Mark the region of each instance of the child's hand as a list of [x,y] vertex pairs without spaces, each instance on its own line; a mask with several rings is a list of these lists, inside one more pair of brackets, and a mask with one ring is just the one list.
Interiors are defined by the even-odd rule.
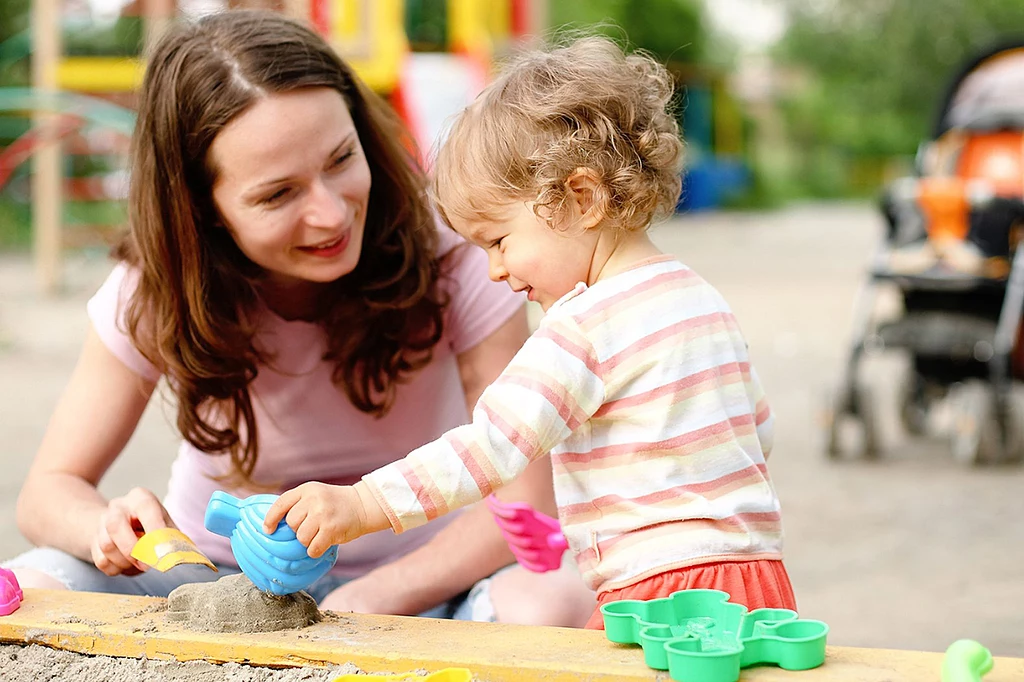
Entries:
[[[308,482],[286,492],[277,499],[268,511],[264,520],[264,531],[269,534],[273,532],[283,517],[295,532],[297,539],[305,546],[310,557],[317,558],[323,555],[331,546],[347,542],[390,525],[384,513],[369,494],[361,495],[355,486],[337,486],[316,482]],[[369,503],[374,508],[367,508]]]
[[350,541],[364,534],[361,522],[361,504],[358,495],[351,486],[336,486],[310,481],[284,493],[276,500],[267,513],[264,520],[264,532],[273,533],[282,518],[286,519],[289,526],[295,531],[297,539],[307,548],[307,553],[314,558],[319,557],[333,545]]

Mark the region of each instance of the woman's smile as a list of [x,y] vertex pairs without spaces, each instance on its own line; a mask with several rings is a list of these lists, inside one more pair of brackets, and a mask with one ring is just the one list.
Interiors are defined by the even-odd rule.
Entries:
[[351,230],[346,230],[344,233],[328,241],[313,245],[296,247],[300,252],[322,258],[331,258],[342,254],[346,249],[349,243],[351,235]]

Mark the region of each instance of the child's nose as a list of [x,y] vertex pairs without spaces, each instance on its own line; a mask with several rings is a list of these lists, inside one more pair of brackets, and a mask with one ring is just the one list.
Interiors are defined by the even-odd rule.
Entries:
[[508,278],[508,273],[499,254],[491,253],[489,256],[489,269],[488,273],[491,280],[495,282],[501,282]]

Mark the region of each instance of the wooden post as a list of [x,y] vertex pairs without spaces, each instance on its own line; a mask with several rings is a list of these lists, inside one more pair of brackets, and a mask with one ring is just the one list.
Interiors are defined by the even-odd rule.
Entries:
[[[42,132],[40,148],[35,152],[31,185],[33,251],[39,283],[45,294],[55,294],[61,284],[61,234],[63,201],[61,183],[63,175],[61,150],[55,123],[57,115],[56,107],[48,106],[34,115],[34,122]],[[61,52],[60,17],[59,0],[32,0],[32,72],[33,86],[40,94],[52,96],[55,104],[57,89],[57,67]]]
[[549,0],[529,0],[529,22],[528,35],[541,36],[547,35],[549,28]]
[[290,18],[309,24],[312,17],[312,0],[282,0],[283,13]]
[[143,53],[147,56],[151,53],[154,46],[167,29],[176,12],[175,0],[142,0],[141,4],[143,28]]

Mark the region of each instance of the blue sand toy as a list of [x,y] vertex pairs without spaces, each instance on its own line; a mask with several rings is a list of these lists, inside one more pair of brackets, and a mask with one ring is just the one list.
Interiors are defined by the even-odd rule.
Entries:
[[333,546],[318,558],[310,558],[305,547],[298,540],[293,530],[282,520],[272,534],[263,532],[263,519],[278,496],[269,494],[254,495],[242,500],[218,490],[212,495],[205,514],[204,525],[211,532],[230,538],[231,549],[242,572],[259,588],[275,595],[282,596],[306,589],[333,567],[337,559],[338,546]]

